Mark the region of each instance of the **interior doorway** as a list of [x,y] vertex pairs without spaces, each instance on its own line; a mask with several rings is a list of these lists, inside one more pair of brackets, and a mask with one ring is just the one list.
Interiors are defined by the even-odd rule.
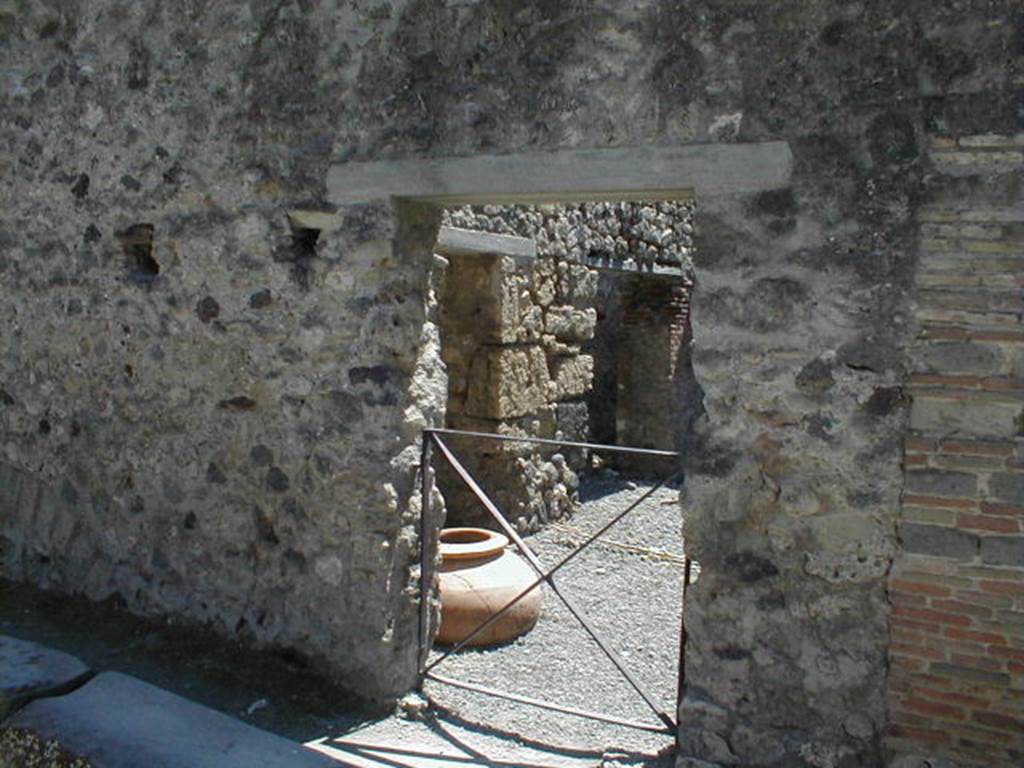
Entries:
[[[680,444],[676,407],[683,386],[694,384],[688,357],[693,198],[671,201],[460,207],[446,210],[437,244],[441,354],[450,377],[446,426],[450,430],[676,451]],[[496,649],[467,650],[444,662],[471,688],[425,684],[431,700],[472,721],[569,746],[599,743],[654,758],[673,742],[674,726],[653,737],[662,721],[638,736],[624,734],[622,728],[557,715],[540,717],[529,709],[483,700],[480,689],[498,687],[581,711],[609,710],[636,724],[651,723],[649,706],[673,723],[677,692],[683,583],[685,567],[677,486],[655,487],[678,468],[678,457],[626,454],[600,448],[487,440],[465,435],[444,434],[462,462],[548,568],[611,521],[619,511],[645,497],[644,502],[558,575],[639,686],[632,691],[563,607],[549,593],[538,626],[529,634]],[[496,527],[484,507],[451,468],[442,461],[434,463],[447,511],[447,525]]]
[[[456,207],[446,210],[436,249],[444,272],[438,314],[449,389],[445,427],[457,429],[678,451],[689,411],[700,398],[689,357],[689,297],[693,287],[691,256],[695,202],[691,197],[669,201]],[[521,531],[531,531],[571,513],[580,477],[601,469],[651,478],[673,471],[670,461],[612,453],[546,450],[479,443],[472,447],[474,473],[489,483]],[[464,504],[457,484],[442,476],[442,488],[451,498],[448,524],[469,524],[486,518],[471,501]]]

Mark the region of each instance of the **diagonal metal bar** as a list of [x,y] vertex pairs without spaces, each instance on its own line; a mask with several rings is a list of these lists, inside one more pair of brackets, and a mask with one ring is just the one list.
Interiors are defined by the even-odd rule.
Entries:
[[558,704],[476,684],[461,681],[430,673],[426,673],[425,677],[442,684],[525,704],[561,713],[568,714],[650,732],[661,733],[671,733],[675,731],[675,726],[656,726],[636,721]]
[[[662,710],[649,694],[627,669],[621,659],[590,625],[589,619],[570,597],[561,591],[554,580],[545,576],[543,565],[467,470],[458,460],[437,434],[433,432],[432,437],[435,444],[448,462],[500,526],[505,534],[514,542],[532,568],[547,581],[551,589],[632,687],[659,719],[671,728],[677,727],[674,719]],[[436,665],[436,661],[427,671]]]
[[565,447],[570,447],[647,456],[672,458],[680,456],[679,452],[656,449],[651,449],[573,441],[552,439],[527,436],[520,436],[441,428],[430,428],[423,431],[433,434],[442,435],[461,436],[511,442],[527,443]]
[[682,473],[678,473],[659,482],[626,508],[585,542],[571,552],[547,572],[543,573],[530,585],[524,589],[500,609],[494,613],[454,646],[428,666],[425,671],[429,671],[470,643],[476,637],[492,625],[541,584],[549,580],[559,570],[594,542],[608,530],[666,484]]

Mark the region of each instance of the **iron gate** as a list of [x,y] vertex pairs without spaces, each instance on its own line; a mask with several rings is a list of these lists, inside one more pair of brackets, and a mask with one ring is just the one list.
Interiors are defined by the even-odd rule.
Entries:
[[[620,657],[595,630],[589,618],[570,597],[560,589],[554,578],[556,573],[661,488],[682,478],[682,470],[678,470],[653,486],[547,571],[495,504],[453,453],[443,437],[462,436],[488,440],[536,444],[667,458],[678,458],[678,452],[529,437],[522,437],[449,429],[428,429],[423,432],[421,450],[420,593],[419,658],[420,687],[427,680],[562,713],[647,731],[676,735],[678,731],[677,718],[663,710],[651,695],[629,671]],[[609,714],[584,710],[450,678],[437,674],[434,670],[495,622],[529,593],[546,583],[614,666],[628,685],[639,695],[659,721],[659,725],[621,718]],[[534,582],[439,657],[429,663],[431,642],[429,601],[434,579],[434,553],[437,547],[436,535],[441,529],[435,522],[431,502],[431,480],[428,468],[435,447],[510,540],[514,543],[537,576]],[[677,702],[682,698],[685,682],[685,618],[681,618]],[[684,557],[683,605],[691,579],[692,559]]]

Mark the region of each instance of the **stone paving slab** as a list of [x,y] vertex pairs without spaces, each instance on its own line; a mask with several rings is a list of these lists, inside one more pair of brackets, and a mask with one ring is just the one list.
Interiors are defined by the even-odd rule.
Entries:
[[347,765],[363,768],[530,768],[596,768],[603,764],[601,752],[568,751],[544,748],[544,745],[524,743],[501,733],[472,728],[439,718],[413,720],[391,717],[363,727],[342,736],[311,741],[306,745]]
[[91,674],[90,668],[73,656],[32,642],[0,635],[0,719],[5,718],[20,707],[36,699],[66,693],[83,683]]
[[6,723],[8,727],[28,729],[47,739],[56,739],[69,751],[87,760],[96,768],[268,768],[337,768],[338,763],[298,744],[261,730],[132,677],[106,671],[69,695],[38,700],[29,704]]

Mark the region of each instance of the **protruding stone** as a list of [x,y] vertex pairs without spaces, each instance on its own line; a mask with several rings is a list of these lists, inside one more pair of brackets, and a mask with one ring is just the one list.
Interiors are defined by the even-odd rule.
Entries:
[[524,347],[499,347],[487,348],[473,360],[469,377],[469,387],[466,405],[464,412],[471,416],[501,419],[526,415],[544,406],[549,400],[549,378],[546,357],[542,348],[538,346]]
[[592,387],[594,358],[589,355],[580,355],[575,357],[556,358],[552,365],[552,378],[555,384],[555,399],[562,400],[583,395]]
[[545,315],[545,331],[560,341],[579,342],[590,340],[594,335],[597,317],[596,309],[592,308],[577,310],[567,306],[551,307]]

